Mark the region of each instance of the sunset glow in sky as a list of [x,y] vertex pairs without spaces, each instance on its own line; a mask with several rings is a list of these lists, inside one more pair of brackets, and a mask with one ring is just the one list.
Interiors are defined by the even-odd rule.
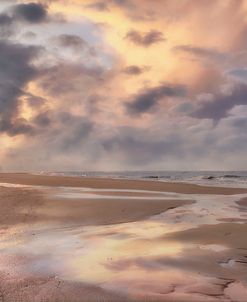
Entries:
[[123,170],[134,169],[195,170],[232,170],[247,169],[246,153],[247,149],[247,1],[240,0],[76,0],[30,1],[0,0],[0,167],[1,171],[46,170]]

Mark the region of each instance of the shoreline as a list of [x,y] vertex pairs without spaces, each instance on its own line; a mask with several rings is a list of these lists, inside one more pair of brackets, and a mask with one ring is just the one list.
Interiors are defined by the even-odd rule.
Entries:
[[0,183],[5,183],[25,185],[35,186],[64,187],[104,189],[115,189],[138,190],[156,191],[165,192],[170,192],[184,194],[205,194],[224,195],[243,194],[247,193],[247,188],[231,187],[221,187],[200,185],[180,182],[162,182],[155,180],[133,180],[127,179],[103,178],[93,178],[69,176],[57,176],[37,175],[25,173],[0,173]]

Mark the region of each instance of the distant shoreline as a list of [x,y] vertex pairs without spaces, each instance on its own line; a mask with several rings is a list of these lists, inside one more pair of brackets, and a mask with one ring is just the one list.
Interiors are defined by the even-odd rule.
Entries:
[[200,185],[182,182],[163,182],[155,180],[140,180],[122,179],[98,177],[97,178],[69,176],[57,176],[37,175],[26,173],[0,173],[0,183],[7,183],[37,186],[49,186],[54,187],[58,186],[71,187],[80,187],[100,189],[122,189],[143,190],[167,192],[181,193],[184,194],[210,194],[223,195],[242,194],[247,193],[247,188],[243,188],[221,187]]

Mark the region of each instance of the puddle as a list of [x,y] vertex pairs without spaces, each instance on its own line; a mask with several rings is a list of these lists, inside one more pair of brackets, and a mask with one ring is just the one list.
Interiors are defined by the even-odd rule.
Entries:
[[234,259],[228,259],[228,260],[224,262],[220,262],[220,265],[225,268],[230,268],[234,267],[234,266],[236,262]]
[[76,199],[122,199],[120,200],[126,199],[153,200],[162,200],[166,199],[173,200],[179,199],[183,200],[188,198],[176,193],[167,193],[156,191],[135,190],[111,189],[112,190],[106,189],[98,189],[82,188],[78,188],[58,187],[55,191],[51,192],[50,198]]
[[185,228],[189,228],[194,227],[205,224],[216,224],[227,218],[235,219],[241,223],[245,222],[244,218],[246,218],[245,213],[240,210],[237,205],[236,201],[246,196],[246,194],[237,195],[233,196],[209,195],[185,195],[181,194],[181,197],[195,200],[196,202],[192,204],[182,206],[160,214],[153,217],[150,219],[164,221],[172,224],[176,223],[177,226],[181,224],[181,230]]
[[229,248],[225,246],[216,244],[210,244],[206,245],[200,246],[200,249],[205,250],[211,250],[216,252],[220,252],[228,250]]

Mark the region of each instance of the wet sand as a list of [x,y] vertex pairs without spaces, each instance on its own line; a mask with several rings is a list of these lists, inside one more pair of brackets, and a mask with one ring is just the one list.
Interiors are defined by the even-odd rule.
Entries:
[[36,176],[25,174],[0,174],[0,271],[0,301],[35,302],[114,301],[247,301],[247,242],[246,238],[247,226],[247,189],[220,188],[150,181],[137,181]]
[[239,205],[245,207],[247,207],[247,198],[243,198],[236,203]]
[[44,190],[31,188],[14,188],[2,187],[0,190],[0,207],[1,211],[0,220],[0,225],[5,227],[17,224],[44,223],[55,222],[58,224],[100,225],[120,223],[142,220],[148,217],[182,205],[192,203],[194,200],[175,200],[163,199],[153,200],[148,195],[148,199],[132,199],[131,197],[127,199],[123,199],[115,197],[110,199],[100,199],[100,196],[96,196],[93,200],[86,197],[74,199],[72,195],[69,201],[64,198],[57,196],[50,197],[52,190],[48,189]]

